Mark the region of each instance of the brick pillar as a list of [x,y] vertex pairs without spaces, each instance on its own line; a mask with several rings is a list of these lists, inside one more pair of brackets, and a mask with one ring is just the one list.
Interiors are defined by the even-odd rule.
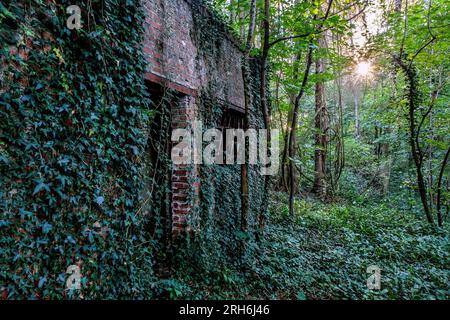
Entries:
[[[172,164],[171,184],[172,194],[171,208],[172,214],[172,234],[175,237],[183,231],[193,232],[193,226],[190,220],[193,216],[194,207],[199,203],[199,189],[200,185],[198,179],[198,165],[191,164],[187,165],[176,165]],[[184,95],[173,104],[171,112],[172,120],[172,129],[183,128],[191,130],[193,122],[196,116],[197,108],[194,97],[189,95]]]

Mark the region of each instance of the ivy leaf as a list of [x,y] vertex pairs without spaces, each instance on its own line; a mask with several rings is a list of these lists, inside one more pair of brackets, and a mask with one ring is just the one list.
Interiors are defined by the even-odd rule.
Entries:
[[137,147],[135,146],[131,146],[131,148],[133,152],[134,155],[138,155],[139,153],[139,151]]
[[46,234],[52,229],[52,225],[45,221],[42,225],[41,227],[44,234]]
[[42,288],[43,285],[46,281],[47,280],[46,277],[41,277],[38,283],[38,288]]
[[75,244],[76,243],[75,239],[71,236],[69,235],[64,242],[67,243]]
[[64,283],[65,277],[65,273],[60,273],[58,276],[57,280],[61,283]]
[[4,220],[0,220],[0,227],[8,226],[10,223],[9,221]]
[[25,102],[30,100],[31,98],[31,96],[29,95],[24,95],[20,97],[20,102]]
[[297,300],[306,300],[306,297],[304,292],[300,291],[299,291],[296,296]]
[[95,198],[97,199],[95,200],[98,205],[102,205],[103,201],[104,203],[104,198],[103,196],[99,196]]
[[48,190],[46,191],[50,191],[50,189],[48,185],[42,182],[40,182],[35,188],[32,195],[34,195],[38,193],[43,189]]

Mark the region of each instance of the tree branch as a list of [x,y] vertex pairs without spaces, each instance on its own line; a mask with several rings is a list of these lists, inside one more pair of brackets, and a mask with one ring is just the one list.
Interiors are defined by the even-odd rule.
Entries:
[[[282,37],[275,40],[269,43],[269,47],[271,47],[280,42],[287,40],[297,39],[301,38],[305,38],[311,35],[316,34],[320,34],[331,29],[331,27],[323,28],[322,30],[321,26],[317,31],[306,32],[306,33],[301,34]],[[366,1],[364,6],[361,10],[345,20],[347,22],[348,22],[354,19],[360,15],[364,12],[368,5],[368,1]],[[319,19],[325,21],[328,17],[331,6],[332,1],[330,1],[327,10],[327,12],[324,17],[323,17]],[[336,14],[331,15],[335,17]]]

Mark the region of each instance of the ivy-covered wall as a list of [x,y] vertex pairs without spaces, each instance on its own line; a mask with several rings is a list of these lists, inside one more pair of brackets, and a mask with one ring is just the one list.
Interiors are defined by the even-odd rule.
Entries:
[[[150,82],[159,83],[191,98],[177,101],[178,106],[171,111],[173,128],[190,128],[194,120],[203,120],[203,131],[212,128],[220,128],[223,114],[228,109],[236,110],[244,117],[244,83],[242,69],[245,57],[240,44],[223,21],[206,2],[199,0],[145,0],[147,22],[149,26],[146,30],[144,49],[149,62],[146,77]],[[184,176],[178,176],[179,168],[173,166],[172,185],[172,217],[174,230],[188,228],[203,232],[208,228],[213,228],[217,237],[224,237],[228,239],[240,228],[240,165],[221,165],[205,166],[189,166],[189,182],[185,181],[185,168],[181,171]],[[249,128],[262,128],[263,124],[258,92],[259,66],[256,59],[252,58],[252,77],[248,86],[253,102],[249,107],[250,115]],[[264,209],[263,198],[263,178],[257,173],[258,168],[250,167],[250,221]]]
[[224,23],[203,0],[145,0],[146,16],[148,27],[146,28],[144,49],[148,60],[148,80],[156,80],[161,77],[169,81],[168,85],[181,92],[192,95],[205,88],[209,88],[212,95],[226,102],[228,106],[244,107],[243,83],[241,67],[242,52],[237,41],[233,37]]
[[[162,204],[157,196],[147,197],[148,192],[174,195],[172,187],[149,175],[159,168],[149,158],[168,150],[167,138],[178,116],[186,122],[194,117],[215,128],[225,108],[243,107],[242,54],[220,19],[198,0],[148,0],[144,1],[110,0],[76,1],[82,12],[82,28],[70,30],[65,24],[69,15],[66,11],[73,1],[22,0],[0,2],[0,38],[2,45],[0,55],[0,290],[1,298],[29,298],[34,299],[63,298],[152,298],[158,292],[154,265],[165,249],[159,245]],[[237,239],[244,237],[238,233],[240,199],[238,166],[214,166],[193,168],[194,178],[199,182],[197,191],[191,194],[194,207],[188,219],[198,226],[196,253],[208,263],[214,263],[216,256],[232,253]],[[256,168],[250,168],[250,216],[253,220],[264,208],[263,180]],[[177,27],[182,29],[196,55],[185,55],[189,62],[169,53],[171,48],[182,48],[183,42],[160,34],[154,34],[154,51],[150,48],[149,32],[157,30],[169,35],[177,32]],[[155,24],[156,18],[148,12],[149,4],[161,7],[176,20],[176,13],[185,8],[188,24],[179,23],[168,28]],[[251,92],[254,96],[250,114],[250,127],[262,127],[262,117],[258,103],[258,70],[256,60],[252,60]],[[148,85],[157,82],[177,100],[169,99],[156,107],[157,98],[148,91]],[[67,283],[74,266],[80,270],[82,290],[67,290]],[[159,158],[166,164],[158,176],[163,177],[171,167],[166,153]],[[192,66],[196,77],[180,79],[181,75],[188,76]],[[165,64],[161,64],[163,57],[169,57]],[[184,65],[184,72],[177,70]]]
[[[70,30],[66,27],[67,15],[66,10],[74,1],[49,1],[43,0],[11,1],[7,0],[0,3],[1,82],[0,115],[0,289],[2,298],[46,299],[51,298],[143,298],[152,296],[151,284],[153,279],[151,235],[147,229],[148,216],[138,214],[140,204],[139,191],[142,187],[141,164],[146,138],[141,125],[149,120],[148,96],[143,77],[146,66],[142,44],[143,39],[144,11],[139,1],[113,0],[76,1],[82,12],[82,28]],[[82,291],[66,290],[67,270],[72,264],[81,269]]]
[[[227,263],[234,263],[242,257],[242,262],[253,261],[244,257],[254,254],[254,246],[242,246],[243,243],[254,244],[254,238],[259,232],[259,217],[266,214],[267,204],[265,200],[267,196],[264,177],[260,173],[260,165],[249,165],[248,171],[249,179],[249,210],[246,230],[243,232],[241,213],[241,165],[237,164],[231,165],[216,165],[200,166],[200,204],[193,217],[199,231],[195,248],[198,252],[199,263],[207,270],[219,270],[226,267]],[[227,108],[219,99],[208,96],[206,92],[202,97],[200,104],[200,110],[201,118],[207,128],[219,127],[223,115]],[[253,98],[253,102],[249,116],[249,128],[263,129],[264,125],[262,112],[259,103],[258,89],[259,85],[259,64],[256,59],[249,62],[252,76],[250,86]]]

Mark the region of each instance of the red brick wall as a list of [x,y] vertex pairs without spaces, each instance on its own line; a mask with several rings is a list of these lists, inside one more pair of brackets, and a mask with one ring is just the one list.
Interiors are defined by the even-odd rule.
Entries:
[[194,89],[199,89],[199,76],[196,67],[195,58],[197,55],[197,50],[190,36],[190,32],[192,32],[193,22],[191,8],[189,4],[184,0],[147,0],[145,4],[147,11],[146,24],[147,22],[144,52],[148,55],[149,67],[149,72],[163,77],[177,84]]
[[[183,230],[190,231],[192,226],[188,221],[194,207],[198,201],[199,188],[198,175],[198,166],[193,164],[191,165],[172,165],[171,183],[172,195],[171,203],[172,217],[172,228],[174,236]],[[171,106],[172,120],[172,129],[183,128],[190,128],[192,122],[195,118],[197,110],[195,97],[190,95],[185,95],[180,98]]]
[[213,81],[217,86],[216,96],[234,106],[243,108],[244,104],[241,65],[242,53],[230,35],[224,36],[219,42],[220,44],[215,57],[208,57],[199,51],[195,42],[195,33],[191,2],[197,0],[146,0],[145,5],[147,13],[145,43],[144,51],[147,55],[149,63],[148,73],[170,80],[172,84],[196,90],[206,87]]
[[[243,109],[244,105],[243,84],[241,69],[242,53],[229,34],[218,40],[219,46],[216,57],[209,57],[200,51],[196,42],[191,1],[197,0],[146,0],[145,5],[147,13],[144,49],[149,65],[146,77],[149,81],[163,84],[185,95],[180,100],[177,106],[172,106],[172,128],[179,128],[190,127],[190,123],[197,117],[197,110],[196,99],[202,88],[206,88],[210,83],[214,83],[217,90],[214,94],[231,107]],[[175,234],[191,227],[188,222],[188,218],[198,200],[199,182],[190,183],[196,181],[198,168],[193,165],[184,167],[174,166],[172,173],[172,229]]]

